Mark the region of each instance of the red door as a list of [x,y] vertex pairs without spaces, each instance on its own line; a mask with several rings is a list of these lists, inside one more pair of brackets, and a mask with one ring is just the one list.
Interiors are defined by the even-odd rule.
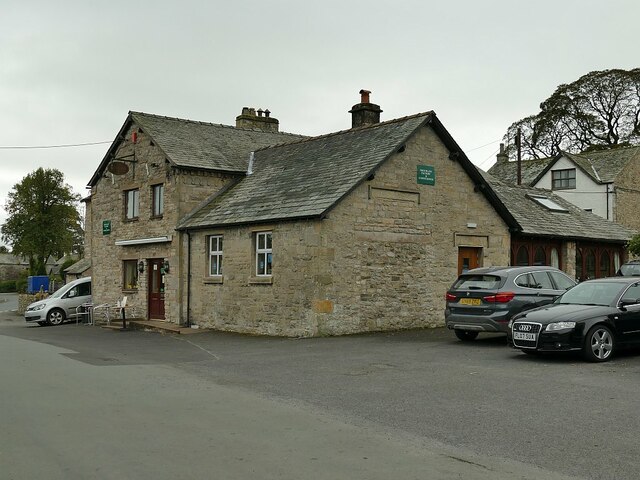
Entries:
[[479,260],[481,249],[474,247],[459,247],[458,268],[458,275],[469,270],[479,267]]
[[164,273],[162,267],[164,262],[163,259],[148,259],[148,268],[149,276],[148,283],[149,287],[148,294],[148,310],[150,319],[159,319],[164,320],[165,316],[164,300],[165,296],[164,279]]

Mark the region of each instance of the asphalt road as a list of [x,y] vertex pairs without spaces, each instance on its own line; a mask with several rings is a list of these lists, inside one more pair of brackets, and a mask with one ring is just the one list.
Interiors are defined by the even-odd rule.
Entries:
[[473,479],[640,478],[637,395],[640,390],[640,352],[625,353],[606,364],[588,364],[573,356],[532,358],[506,348],[503,337],[485,337],[464,345],[443,329],[332,338],[300,339],[259,338],[209,332],[185,336],[140,332],[113,332],[90,326],[27,327],[18,316],[6,315],[0,324],[0,478],[120,478],[240,478]]

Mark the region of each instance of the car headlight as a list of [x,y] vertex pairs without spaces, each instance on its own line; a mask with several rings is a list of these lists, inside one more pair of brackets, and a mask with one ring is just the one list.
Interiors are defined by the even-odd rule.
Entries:
[[513,325],[513,319],[510,319],[507,325],[508,329],[511,329]]
[[564,330],[571,329],[575,328],[576,322],[566,321],[562,321],[560,322],[556,322],[548,324],[545,330],[545,331],[550,332],[561,330]]
[[30,311],[38,311],[44,309],[46,305],[45,304],[41,304],[33,307],[28,307],[27,310]]

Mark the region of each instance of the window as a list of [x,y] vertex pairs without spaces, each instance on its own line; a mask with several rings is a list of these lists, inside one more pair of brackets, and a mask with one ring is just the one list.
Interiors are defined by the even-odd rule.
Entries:
[[529,264],[529,254],[528,250],[526,246],[520,246],[520,247],[517,252],[516,259],[516,266],[528,266]]
[[546,289],[554,289],[554,286],[547,272],[532,272],[532,276],[534,281],[535,288]]
[[164,184],[152,185],[152,217],[162,217],[164,210]]
[[552,171],[552,190],[561,189],[576,189],[576,168],[572,169],[556,170]]
[[123,260],[123,290],[137,290],[138,286],[138,279],[137,260]]
[[545,196],[539,195],[527,195],[527,197],[544,207],[551,211],[558,212],[566,213],[569,211],[557,203],[553,200]]
[[256,276],[270,276],[272,273],[272,232],[260,232],[256,234]]
[[596,256],[593,250],[589,250],[585,257],[585,267],[587,279],[592,279],[596,278]]
[[140,190],[136,189],[125,191],[125,217],[129,220],[133,219],[137,219],[139,215],[139,191]]
[[546,255],[544,249],[540,246],[538,246],[535,251],[533,265],[539,266],[542,265],[546,265]]
[[567,290],[571,288],[575,285],[575,282],[565,275],[558,272],[549,272],[558,290]]
[[611,262],[610,261],[609,253],[605,250],[604,249],[601,253],[600,260],[600,277],[607,277],[611,275],[610,266]]
[[558,251],[556,248],[552,248],[551,251],[551,263],[550,261],[551,266],[555,267],[556,268],[560,268],[559,257]]
[[220,234],[216,236],[209,236],[209,276],[218,276],[222,275],[223,246],[223,238]]

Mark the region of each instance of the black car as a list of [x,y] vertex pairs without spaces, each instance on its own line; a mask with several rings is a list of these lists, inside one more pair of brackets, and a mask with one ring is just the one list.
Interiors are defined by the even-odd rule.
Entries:
[[527,353],[569,351],[581,351],[587,361],[600,362],[609,360],[618,347],[640,343],[640,278],[615,277],[603,279],[590,280],[579,284],[561,296],[552,304],[516,315],[509,323],[508,340],[510,345]]
[[445,323],[448,328],[453,330],[460,340],[467,341],[475,339],[480,332],[507,333],[507,322],[517,313],[551,303],[568,289],[574,286],[576,282],[558,269],[550,266],[495,266],[470,270],[461,274],[446,293]]

